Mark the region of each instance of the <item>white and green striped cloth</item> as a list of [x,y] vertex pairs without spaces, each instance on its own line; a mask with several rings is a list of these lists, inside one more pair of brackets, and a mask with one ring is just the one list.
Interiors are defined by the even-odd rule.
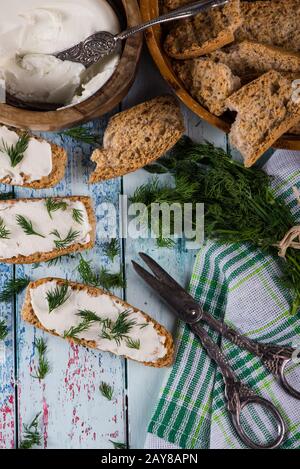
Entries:
[[[281,270],[278,260],[264,254],[250,245],[222,245],[209,241],[198,254],[191,280],[190,291],[208,312],[232,325],[250,337],[263,342],[291,345],[300,337],[300,323],[299,314],[293,317],[289,314],[291,298],[289,291],[283,288],[278,280]],[[185,325],[181,325],[179,331],[177,357],[175,363],[161,392],[158,404],[149,425],[145,448],[200,448],[223,449],[246,448],[235,433],[226,408],[223,379],[218,369],[208,357],[198,341]],[[272,401],[282,413],[288,425],[289,433],[283,447],[290,449],[300,448],[300,402],[286,394],[257,358],[241,350],[224,339],[219,339],[223,350],[238,378],[255,390],[258,394]],[[296,185],[300,190],[300,152],[276,151],[264,168],[267,173],[274,176],[272,184],[277,195],[289,205],[293,213],[300,219],[300,210],[291,187]],[[251,426],[264,442],[268,435],[269,429],[254,411],[251,415]],[[213,339],[218,340],[217,333],[212,333]]]

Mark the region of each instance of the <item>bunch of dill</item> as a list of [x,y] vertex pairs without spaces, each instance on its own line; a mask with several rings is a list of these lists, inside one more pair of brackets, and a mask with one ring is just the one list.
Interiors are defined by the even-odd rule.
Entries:
[[[160,184],[156,178],[145,185],[139,187],[131,198],[131,202],[142,202],[148,207],[153,203],[178,203],[182,205],[187,202],[195,204],[204,203],[205,224],[204,229],[206,238],[217,240],[223,243],[250,243],[262,249],[267,253],[278,256],[278,244],[290,228],[294,226],[296,222],[287,206],[275,197],[270,185],[270,177],[261,170],[254,168],[246,168],[236,161],[232,160],[231,155],[209,143],[193,143],[189,138],[183,138],[168,155],[146,168],[149,172],[158,174],[171,173],[174,178],[175,185]],[[292,314],[296,313],[300,306],[300,251],[290,248],[282,265],[283,272],[282,281],[286,287],[290,288],[293,295]],[[148,217],[149,228],[151,223],[151,217]]]

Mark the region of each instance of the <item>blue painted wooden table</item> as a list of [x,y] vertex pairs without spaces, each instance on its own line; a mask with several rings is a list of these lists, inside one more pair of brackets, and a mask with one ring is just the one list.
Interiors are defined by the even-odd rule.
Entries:
[[[151,368],[110,355],[72,345],[58,338],[46,335],[23,322],[19,317],[24,295],[20,294],[10,303],[0,303],[0,319],[5,319],[9,327],[9,334],[0,350],[0,448],[16,448],[21,440],[23,424],[29,424],[37,413],[41,411],[42,448],[112,448],[111,440],[127,443],[131,448],[143,448],[147,426],[165,376],[168,370]],[[126,290],[115,292],[137,307],[142,309],[174,332],[177,327],[170,312],[136,276],[131,267],[131,259],[137,259],[137,253],[141,250],[146,251],[163,265],[184,285],[188,283],[195,253],[186,249],[183,241],[173,249],[158,249],[152,240],[123,240],[120,255],[112,265],[104,254],[104,241],[98,237],[96,247],[83,255],[96,267],[105,266],[116,271],[123,267],[127,283]],[[56,134],[47,134],[47,138],[65,147],[68,152],[69,162],[65,179],[54,189],[37,191],[15,188],[15,197],[33,197],[57,195],[91,195],[95,205],[98,224],[104,222],[97,208],[101,202],[112,202],[118,211],[119,194],[131,194],[138,185],[147,180],[149,176],[142,170],[120,179],[116,179],[92,186],[87,185],[87,181],[93,165],[88,161],[93,147]],[[34,279],[50,275],[79,280],[77,272],[78,257],[65,259],[53,267],[43,263],[38,266],[11,266],[0,264],[0,290],[8,279],[24,275]],[[129,95],[115,112],[169,90],[156,71],[145,50],[136,81]],[[227,144],[225,135],[209,126],[183,107],[187,132],[192,138],[200,141],[205,139],[225,148]],[[51,364],[51,372],[42,382],[31,377],[37,362],[34,340],[44,335],[48,346],[48,357]],[[105,400],[98,390],[102,380],[114,387],[114,397],[112,401]],[[92,131],[102,137],[109,115],[88,124]],[[1,192],[10,191],[7,187],[1,186]]]

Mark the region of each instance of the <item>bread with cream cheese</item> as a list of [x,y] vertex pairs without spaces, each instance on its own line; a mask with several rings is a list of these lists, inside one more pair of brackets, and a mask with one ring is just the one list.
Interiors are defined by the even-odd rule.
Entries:
[[[66,247],[60,248],[54,247],[51,251],[43,252],[39,246],[39,236],[28,236],[28,242],[34,245],[36,251],[29,255],[17,255],[13,257],[0,257],[0,262],[11,264],[30,264],[48,261],[57,257],[85,250],[91,249],[95,245],[96,227],[96,221],[92,201],[90,197],[82,196],[72,196],[70,197],[52,197],[52,201],[60,201],[79,202],[84,205],[87,215],[88,222],[91,228],[89,235],[89,240],[83,243],[76,242],[76,239]],[[0,201],[1,207],[8,207],[13,204],[17,204],[23,202],[30,204],[39,201],[47,201],[47,198],[33,198],[29,199],[12,199]],[[58,216],[64,217],[64,212]],[[5,238],[1,241],[5,244]]]
[[[97,288],[74,282],[68,282],[68,287],[73,291],[69,294],[69,298],[73,293],[80,292],[84,292],[90,297],[97,298],[103,295],[107,297],[120,307],[120,310],[129,311],[132,316],[130,320],[137,318],[138,321],[134,320],[134,327],[136,327],[135,335],[140,333],[140,348],[139,353],[140,357],[133,353],[130,355],[131,349],[121,355],[149,366],[156,367],[164,367],[172,364],[174,353],[174,348],[172,336],[165,328],[145,313],[130,305],[124,301],[110,293]],[[34,308],[31,291],[44,286],[50,282],[54,282],[54,285],[62,285],[66,283],[66,280],[55,278],[44,278],[30,283],[27,288],[25,300],[22,311],[22,316],[23,320],[38,328],[55,336],[62,337],[65,335],[57,333],[55,329],[47,329],[40,321]],[[159,357],[154,359],[145,361],[143,359],[143,337],[147,339],[147,325],[152,327],[151,334],[154,334],[162,345],[162,352]],[[69,341],[90,348],[101,350],[101,344],[97,344],[95,340],[89,340],[65,337]],[[57,313],[61,319],[64,312],[64,305],[61,305]],[[117,349],[109,352],[120,355]],[[157,354],[154,346],[153,354]],[[48,314],[56,314],[54,311]],[[40,302],[40,291],[38,295]],[[77,323],[81,321],[78,318]],[[83,310],[85,305],[82,305]]]
[[[64,176],[67,163],[67,153],[64,148],[57,145],[46,140],[46,139],[31,135],[31,138],[41,142],[46,142],[50,145],[52,154],[52,170],[49,175],[45,176],[38,180],[30,181],[29,175],[25,174],[21,174],[23,180],[22,184],[13,183],[13,179],[10,175],[0,178],[0,183],[9,185],[25,187],[33,189],[37,189],[50,188],[58,184]],[[7,129],[16,133],[20,136],[26,131],[15,129],[11,127],[7,127]]]

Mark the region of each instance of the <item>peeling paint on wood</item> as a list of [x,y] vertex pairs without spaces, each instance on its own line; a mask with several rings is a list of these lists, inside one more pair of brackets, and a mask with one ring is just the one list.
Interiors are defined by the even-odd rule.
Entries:
[[[16,429],[21,440],[23,423],[27,424],[40,412],[40,424],[43,448],[112,448],[111,440],[125,442],[129,430],[130,448],[140,448],[144,444],[146,428],[167,370],[149,368],[129,361],[126,369],[123,359],[68,343],[62,339],[45,334],[22,321],[19,316],[25,294],[20,294],[14,303],[0,303],[0,317],[8,320],[9,334],[5,342],[5,362],[0,364],[0,449],[16,447]],[[35,191],[19,188],[15,190],[16,197],[34,197],[74,195],[92,195],[99,224],[103,222],[99,207],[100,202],[113,202],[118,214],[118,198],[123,186],[124,194],[129,194],[149,176],[142,170],[124,177],[122,185],[119,179],[91,186],[86,184],[93,165],[90,161],[92,146],[55,134],[47,134],[48,138],[67,149],[69,162],[65,179],[54,189]],[[134,305],[141,308],[174,332],[176,326],[174,319],[168,310],[146,286],[138,280],[131,267],[131,259],[137,259],[139,251],[144,250],[152,255],[174,275],[185,286],[189,280],[195,253],[186,249],[184,243],[180,243],[174,250],[158,250],[152,241],[126,240],[125,250],[115,262],[113,268],[118,270],[123,264],[127,279],[126,299]],[[10,277],[28,275],[32,280],[51,275],[80,281],[77,271],[78,256],[67,257],[52,267],[44,263],[37,266],[12,266],[0,265],[0,289]],[[124,108],[131,106],[168,89],[145,55],[135,85],[123,104]],[[192,138],[211,141],[226,148],[226,137],[183,108],[187,131]],[[37,362],[37,356],[33,342],[39,337],[44,337],[48,345],[47,357],[51,365],[51,373],[42,381],[32,378]],[[96,266],[112,267],[104,253],[104,241],[98,238],[95,249],[82,255]],[[100,394],[99,385],[103,380],[114,388],[113,400],[109,401]],[[88,123],[93,132],[102,135],[108,118]],[[128,421],[125,401],[128,397]],[[17,387],[15,393],[15,374]]]

